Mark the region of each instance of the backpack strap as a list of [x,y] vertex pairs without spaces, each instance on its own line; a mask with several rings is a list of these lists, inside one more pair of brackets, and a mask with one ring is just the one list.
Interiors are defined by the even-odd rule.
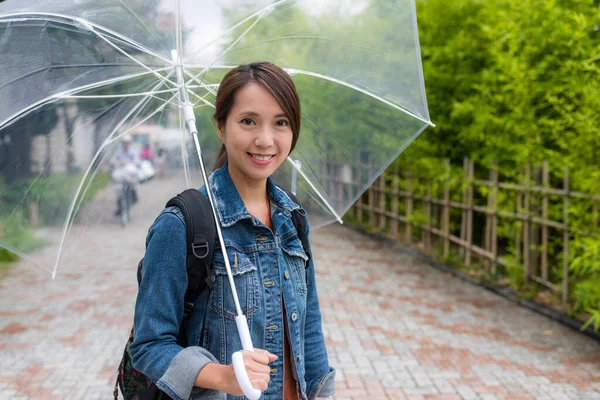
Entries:
[[[188,276],[188,286],[185,296],[184,313],[183,318],[186,322],[193,309],[196,300],[205,287],[212,289],[214,281],[214,272],[212,264],[216,234],[215,222],[209,200],[196,189],[188,189],[169,200],[165,207],[176,206],[183,212],[186,229],[187,253],[186,261]],[[292,220],[307,257],[306,268],[308,268],[310,257],[308,238],[306,234],[306,212],[301,208],[291,212]],[[296,196],[290,192],[283,189],[293,201],[298,204]]]
[[[215,223],[210,202],[197,189],[188,189],[169,200],[165,207],[177,206],[182,212],[186,229],[186,267],[188,278],[188,285],[184,299],[184,314],[177,337],[177,343],[184,347],[187,347],[187,324],[197,298],[206,287],[212,289],[214,281],[214,271],[212,267],[212,263],[216,233]],[[133,340],[134,329],[132,328],[119,368],[113,394],[114,400],[118,399],[119,385],[125,398],[130,398],[132,394],[127,391],[135,384],[135,398],[142,400],[166,400],[170,397],[147,378],[132,367],[129,346]],[[138,285],[141,281],[143,259],[138,263],[137,274]],[[133,383],[126,384],[127,379],[131,379]],[[202,328],[200,343],[204,332]]]
[[208,287],[212,289],[214,280],[212,264],[216,231],[214,218],[209,200],[196,189],[188,189],[172,198],[165,207],[176,206],[183,212],[186,229],[187,255],[186,259],[188,279],[188,287],[185,295],[184,314],[184,321],[188,318],[192,311],[196,300],[204,288]]
[[[308,258],[305,267],[308,268],[309,263],[310,259],[309,244],[308,238],[306,232],[306,212],[302,208],[291,211],[291,214],[293,223],[304,250]],[[282,188],[294,203],[299,204],[296,196],[292,193]]]

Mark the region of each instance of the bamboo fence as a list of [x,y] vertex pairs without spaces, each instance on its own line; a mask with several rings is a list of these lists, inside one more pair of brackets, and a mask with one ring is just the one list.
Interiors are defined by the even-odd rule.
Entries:
[[[444,258],[448,257],[452,251],[459,255],[461,263],[468,267],[474,263],[474,258],[493,276],[498,277],[498,266],[506,266],[508,262],[517,263],[526,281],[534,281],[559,294],[564,306],[569,302],[569,261],[570,243],[573,234],[594,235],[598,226],[598,207],[600,196],[571,191],[569,184],[569,171],[566,166],[562,172],[562,187],[551,188],[548,162],[536,168],[529,165],[524,169],[522,182],[500,182],[498,168],[496,164],[487,170],[489,179],[476,179],[474,161],[464,158],[462,180],[458,186],[460,191],[460,201],[452,200],[452,193],[456,199],[456,185],[451,185],[450,179],[444,180],[443,188],[434,196],[431,183],[408,171],[401,171],[397,168],[380,176],[353,206],[350,212],[360,224],[366,224],[396,240],[408,243],[418,243],[422,251],[428,254],[436,252]],[[592,203],[591,232],[581,232],[569,224],[569,207],[574,198]],[[497,206],[500,193],[515,199],[515,207],[511,210]],[[514,228],[508,240],[505,233],[499,237],[499,219],[513,223]],[[548,255],[552,240],[555,246],[557,240],[562,241],[562,254]],[[551,219],[550,206],[555,210],[562,207],[562,217]],[[449,160],[443,160],[448,179],[451,166]],[[477,229],[479,241],[474,241],[474,233]],[[421,189],[419,194],[415,189],[418,185]]]

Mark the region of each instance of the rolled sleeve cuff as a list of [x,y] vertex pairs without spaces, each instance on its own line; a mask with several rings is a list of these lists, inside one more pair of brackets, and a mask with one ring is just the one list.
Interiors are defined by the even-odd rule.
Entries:
[[163,375],[156,384],[158,388],[165,392],[172,398],[176,400],[187,400],[191,398],[193,388],[194,390],[194,398],[224,399],[225,397],[222,393],[214,390],[194,388],[194,383],[199,372],[209,363],[219,363],[216,359],[210,352],[203,348],[198,346],[191,346],[183,349],[174,357]]
[[326,397],[333,396],[335,389],[335,370],[332,368],[330,368],[330,372],[326,373],[320,378],[315,386],[309,395],[309,400],[315,399],[319,397]]

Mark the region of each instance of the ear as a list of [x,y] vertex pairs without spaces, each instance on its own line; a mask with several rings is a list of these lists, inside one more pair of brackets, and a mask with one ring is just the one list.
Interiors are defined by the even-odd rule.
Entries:
[[213,120],[217,129],[219,138],[222,140],[220,141],[224,141],[224,137],[223,130],[224,127],[218,122],[216,118],[213,118]]

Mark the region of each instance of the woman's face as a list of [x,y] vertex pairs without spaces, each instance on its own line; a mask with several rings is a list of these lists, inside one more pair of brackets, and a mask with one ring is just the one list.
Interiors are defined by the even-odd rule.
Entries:
[[265,180],[274,173],[279,166],[284,162],[290,152],[293,136],[289,121],[276,99],[264,88],[258,83],[250,82],[237,91],[235,101],[224,126],[217,125],[220,138],[225,143],[230,172],[242,177],[246,180],[255,181]]

